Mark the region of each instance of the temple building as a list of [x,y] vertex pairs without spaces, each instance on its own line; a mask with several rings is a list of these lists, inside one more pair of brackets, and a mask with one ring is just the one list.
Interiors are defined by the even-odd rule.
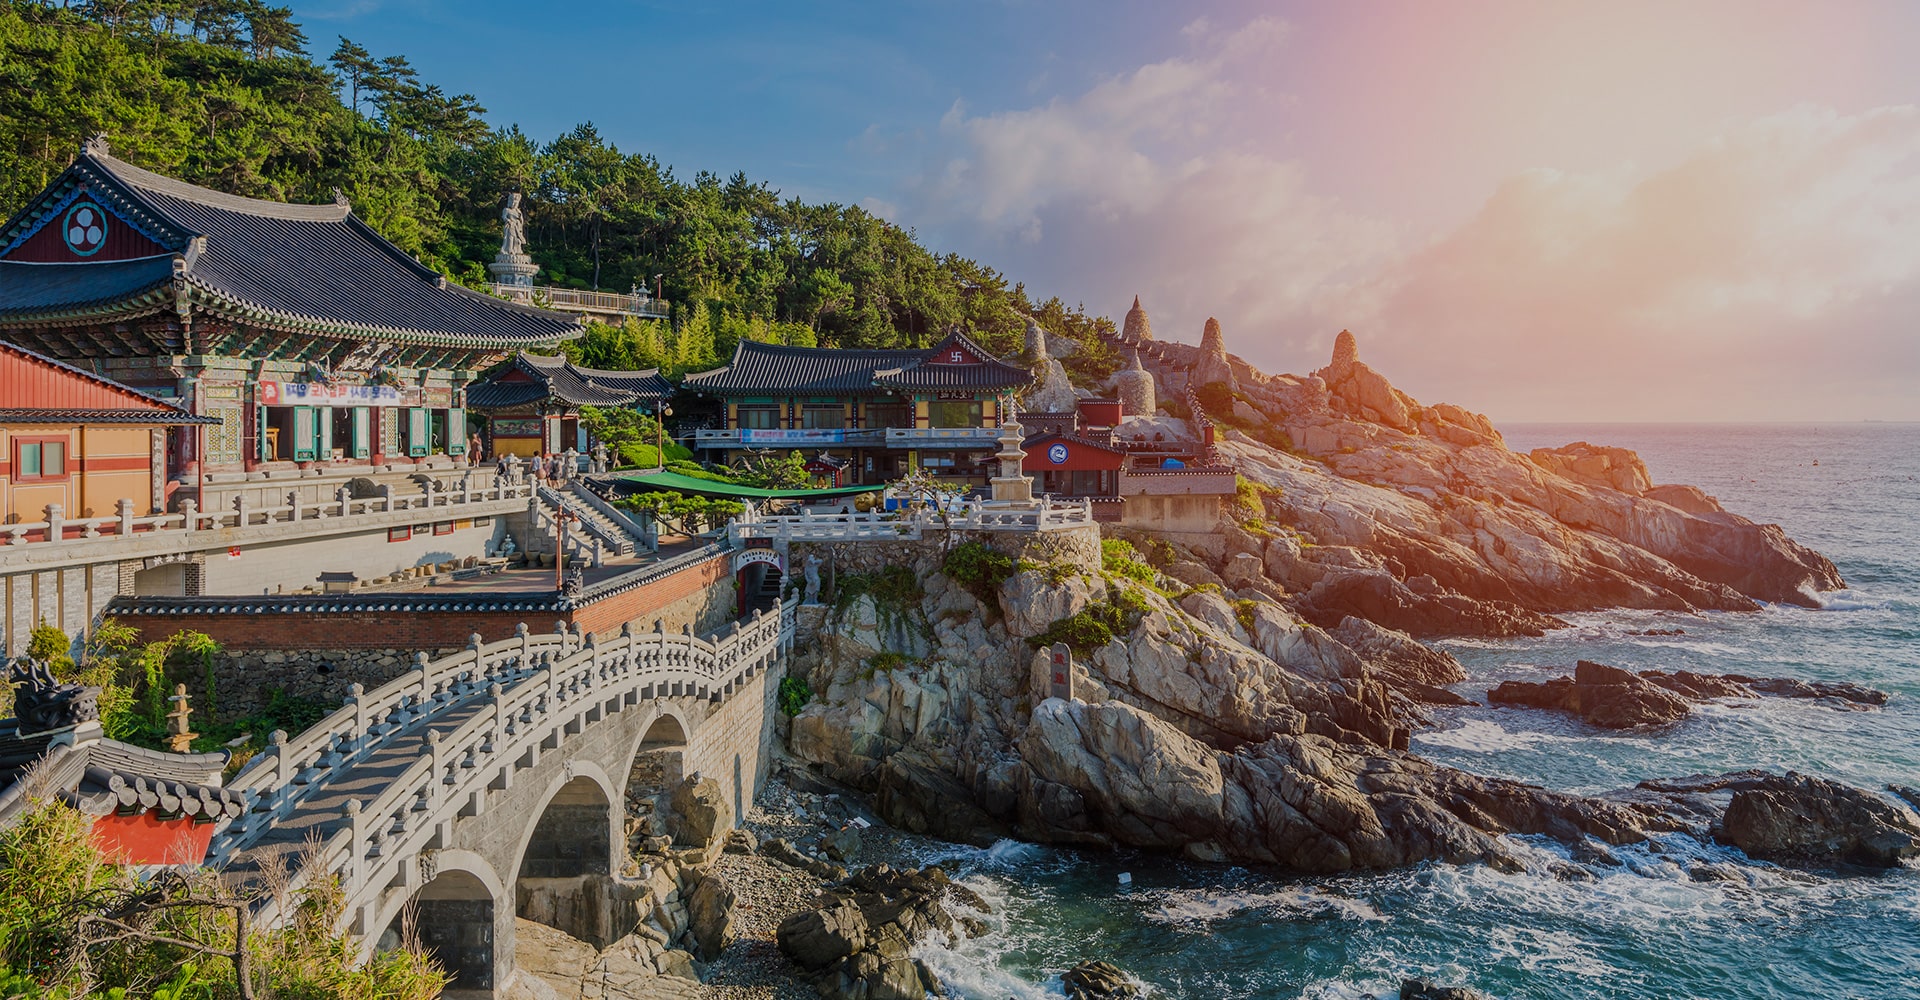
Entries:
[[196,416],[91,373],[6,343],[0,343],[0,523],[14,525],[41,522],[50,514],[76,520],[119,515],[123,500],[143,515],[158,507],[166,486],[165,459],[168,433],[214,422],[214,418]]
[[117,160],[95,139],[59,177],[0,228],[0,337],[215,420],[202,431],[181,429],[166,440],[167,508],[188,497],[211,510],[252,489],[259,504],[285,498],[287,478],[322,499],[352,478],[394,481],[461,468],[467,461],[466,387],[474,375],[517,349],[550,348],[582,332],[573,318],[459,287],[388,242],[354,215],[345,199],[322,205],[283,204],[234,196],[174,180]]
[[995,472],[996,437],[1003,417],[1012,415],[1013,396],[1033,383],[1031,371],[996,358],[956,329],[929,350],[849,350],[797,347],[741,341],[729,366],[685,377],[683,391],[721,403],[714,427],[696,431],[690,444],[719,461],[740,449],[799,449],[820,465],[844,461],[833,480],[844,485],[886,482],[919,468],[946,479],[984,487]]
[[626,407],[657,415],[675,388],[654,369],[639,371],[609,371],[576,366],[566,358],[519,352],[480,382],[468,387],[467,406],[486,418],[484,437],[491,455],[531,455],[575,450],[585,454],[595,445],[580,423],[581,407]]

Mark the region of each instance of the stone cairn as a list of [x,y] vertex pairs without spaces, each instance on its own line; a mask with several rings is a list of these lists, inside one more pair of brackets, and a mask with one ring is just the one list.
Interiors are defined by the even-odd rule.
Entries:
[[1154,376],[1143,368],[1138,349],[1132,351],[1128,367],[1115,374],[1114,382],[1116,394],[1121,404],[1123,416],[1152,416],[1157,409],[1156,392]]
[[1225,350],[1222,329],[1217,319],[1211,317],[1206,321],[1200,347],[1200,355],[1191,372],[1190,385],[1201,387],[1221,386],[1227,394],[1237,391],[1238,386]]
[[1125,317],[1121,336],[1123,340],[1132,343],[1139,343],[1153,340],[1149,318],[1136,294],[1131,308]]

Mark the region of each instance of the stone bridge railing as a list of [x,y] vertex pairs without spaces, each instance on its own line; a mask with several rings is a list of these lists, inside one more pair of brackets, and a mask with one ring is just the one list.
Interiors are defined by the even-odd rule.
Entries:
[[474,812],[490,787],[498,787],[513,770],[537,762],[545,742],[556,733],[572,734],[600,720],[611,703],[626,708],[656,697],[694,696],[722,703],[791,646],[797,598],[711,639],[661,631],[633,631],[630,624],[610,641],[576,633],[529,634],[523,625],[514,638],[484,645],[476,639],[465,651],[429,662],[422,653],[410,673],[370,692],[354,686],[347,704],[295,739],[275,732],[266,751],[256,757],[226,786],[247,796],[251,810],[216,834],[208,862],[228,864],[262,841],[274,827],[324,795],[330,783],[349,774],[375,748],[399,739],[419,742],[419,758],[373,798],[346,802],[345,818],[306,860],[301,879],[331,872],[340,879],[352,914],[368,890],[377,891],[392,882],[395,862],[416,856],[457,814]]
[[955,505],[944,518],[922,506],[905,512],[833,513],[807,513],[796,515],[765,515],[752,506],[729,523],[729,536],[735,543],[755,539],[782,541],[853,541],[920,540],[928,530],[1048,532],[1095,524],[1092,505],[1088,500],[1058,501],[1042,499],[1023,504],[1001,504],[970,502]]

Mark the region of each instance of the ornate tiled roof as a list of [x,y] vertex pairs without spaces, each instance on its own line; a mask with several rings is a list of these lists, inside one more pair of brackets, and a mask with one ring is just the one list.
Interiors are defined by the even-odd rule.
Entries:
[[167,254],[139,260],[0,265],[0,323],[18,326],[154,311],[144,297],[165,284],[168,296],[230,319],[294,332],[479,349],[553,344],[581,334],[575,319],[462,288],[404,253],[359,220],[344,201],[326,205],[292,205],[239,197],[191,185],[118,161],[96,146],[83,153],[49,189],[0,229],[0,253],[11,253],[31,239],[64,204],[83,192]]
[[552,400],[571,406],[614,406],[657,401],[671,394],[674,388],[654,369],[635,371],[609,371],[576,366],[562,356],[546,356],[521,352],[489,378],[467,389],[467,405],[480,409],[505,409]]
[[685,387],[721,396],[773,392],[828,395],[875,393],[874,376],[877,371],[918,363],[929,354],[924,350],[891,350],[812,348],[744,341],[738,342],[733,359],[728,366],[707,372],[687,374],[683,381]]
[[0,317],[43,314],[53,310],[82,316],[95,311],[103,315],[129,311],[155,311],[165,303],[173,274],[173,256],[165,255],[140,259],[89,264],[47,264],[0,260]]
[[[684,387],[721,396],[772,393],[804,395],[849,395],[893,391],[973,390],[992,391],[1028,385],[1033,378],[1027,370],[1001,361],[955,330],[932,349],[896,350],[811,348],[743,341],[737,345],[733,361],[724,368],[685,376]],[[945,361],[957,350],[961,352],[959,362]]]
[[949,390],[997,391],[1024,387],[1032,383],[1034,376],[1028,369],[1005,363],[986,351],[960,331],[954,329],[916,364],[875,372],[874,385],[906,391],[934,391]]

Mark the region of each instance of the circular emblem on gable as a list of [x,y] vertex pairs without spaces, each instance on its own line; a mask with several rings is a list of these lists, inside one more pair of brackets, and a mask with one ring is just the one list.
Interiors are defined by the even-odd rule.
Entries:
[[84,199],[72,205],[63,218],[61,225],[63,239],[69,250],[79,256],[90,256],[98,252],[104,245],[108,229],[108,216],[98,204]]
[[1067,461],[1069,453],[1066,444],[1057,442],[1049,447],[1047,454],[1050,461],[1055,465],[1063,464]]

